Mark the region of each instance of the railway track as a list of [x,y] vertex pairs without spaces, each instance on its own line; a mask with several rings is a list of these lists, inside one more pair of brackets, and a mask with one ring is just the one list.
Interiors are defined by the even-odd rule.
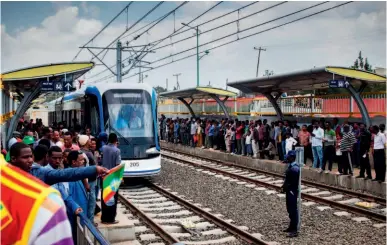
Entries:
[[119,198],[120,206],[124,206],[131,214],[138,217],[140,221],[136,225],[135,229],[137,239],[141,244],[152,245],[171,244],[179,242],[185,244],[196,244],[200,245],[213,244],[260,244],[264,245],[273,244],[265,241],[260,238],[260,234],[250,234],[247,227],[239,227],[232,224],[233,220],[226,220],[218,214],[216,215],[210,213],[210,210],[200,207],[200,204],[194,204],[180,196],[156,184],[147,181],[143,187],[130,189],[122,188],[119,194]]
[[[307,201],[305,205],[312,205],[316,203],[327,205],[323,207],[317,207],[322,209],[321,210],[333,208],[350,212],[362,216],[357,218],[361,221],[369,218],[378,222],[386,223],[386,216],[385,199],[369,195],[364,193],[360,193],[348,190],[303,180],[301,188],[302,198]],[[236,180],[240,180],[241,184],[251,184],[251,187],[259,190],[272,189],[267,191],[268,194],[273,194],[280,191],[284,176],[279,174],[251,168],[231,163],[225,163],[218,160],[195,156],[185,153],[178,152],[164,147],[162,154],[163,158],[172,160],[182,164],[187,164],[196,168],[200,168],[207,172],[208,171],[215,173],[217,177],[225,178],[232,178]],[[362,201],[370,203],[370,208],[362,208],[354,204]],[[338,212],[338,215],[349,216],[348,212]]]

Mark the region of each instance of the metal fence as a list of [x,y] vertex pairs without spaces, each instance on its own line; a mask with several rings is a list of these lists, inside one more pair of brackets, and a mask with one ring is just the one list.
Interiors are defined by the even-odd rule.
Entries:
[[98,229],[95,228],[95,227],[82,212],[77,216],[76,222],[77,236],[77,245],[110,245],[110,244],[103,236]]
[[[284,115],[290,116],[295,115],[301,116],[332,117],[362,117],[357,105],[350,95],[346,94],[335,94],[337,95],[315,96],[301,96],[281,97],[278,101],[280,107]],[[252,98],[230,98],[224,103],[230,115],[237,116],[269,116],[276,115],[274,108],[270,102],[264,97],[256,97]],[[378,93],[363,93],[362,97],[371,117],[380,116],[386,116],[386,92],[380,92]],[[159,101],[159,114],[164,114],[169,117],[172,116],[189,115],[189,111],[183,104],[176,100],[163,99]],[[192,108],[196,115],[222,115],[223,113],[216,101],[211,99],[207,100],[198,100],[193,102]]]

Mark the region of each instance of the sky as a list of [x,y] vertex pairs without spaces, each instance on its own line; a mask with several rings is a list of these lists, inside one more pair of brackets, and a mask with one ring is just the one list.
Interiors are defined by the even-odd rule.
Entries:
[[[351,3],[311,17],[277,28],[282,24],[337,5],[344,2],[329,2],[280,19],[276,19],[322,2],[259,2],[206,24],[200,24],[249,4],[253,2],[223,2],[190,24],[192,26],[200,25],[199,43],[204,46],[199,47],[200,53],[209,50],[209,54],[200,59],[200,84],[226,88],[226,81],[236,81],[252,78],[256,75],[258,52],[253,47],[261,47],[267,50],[261,52],[258,76],[263,76],[266,69],[278,74],[330,65],[350,67],[361,51],[373,67],[386,67],[386,2],[352,2]],[[82,49],[81,53],[74,59],[80,48],[86,43],[130,2],[1,2],[1,72],[42,64],[76,61],[90,61],[93,56],[87,49]],[[131,27],[159,2],[133,2],[125,11],[88,45],[95,47],[105,47],[128,28],[130,28],[120,39],[125,46],[127,42],[136,49],[155,41],[166,39],[154,47],[155,53],[148,53],[143,60],[152,64],[143,63],[142,71],[155,68],[144,74],[144,82],[154,86],[166,86],[167,78],[169,91],[177,83],[174,74],[182,74],[178,77],[181,89],[196,86],[196,39],[194,29],[169,37],[175,30],[188,30],[180,23],[188,23],[217,3],[209,2],[188,2],[166,18],[153,28],[134,40],[141,31],[132,33],[176,8],[184,2],[164,2],[135,26]],[[83,77],[86,84],[115,82],[115,76],[95,58],[96,66]],[[123,83],[137,83],[139,68],[134,68],[123,77]],[[116,65],[116,50],[111,50],[103,57],[103,62],[109,66]],[[122,72],[126,72],[130,66],[129,61],[125,60]],[[126,51],[122,53],[124,61],[131,53]],[[185,38],[188,40],[171,45],[172,43]],[[231,41],[236,42],[216,48],[218,46]],[[192,57],[179,61],[175,61],[190,55]],[[207,31],[221,25],[225,25],[212,31]],[[100,51],[96,49],[91,50],[95,53]],[[188,49],[192,49],[187,52],[179,53]],[[245,19],[235,22],[239,18]]]

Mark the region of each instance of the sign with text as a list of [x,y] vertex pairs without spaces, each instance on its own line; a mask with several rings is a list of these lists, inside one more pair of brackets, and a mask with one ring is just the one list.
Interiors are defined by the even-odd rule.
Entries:
[[41,92],[42,91],[53,91],[54,89],[54,81],[46,80],[42,82]]
[[72,75],[68,75],[59,80],[49,80],[49,78],[43,80],[42,83],[41,91],[48,92],[52,91],[61,92],[69,92],[73,90],[73,77]]
[[348,88],[350,84],[348,81],[342,80],[330,80],[329,83],[329,88]]

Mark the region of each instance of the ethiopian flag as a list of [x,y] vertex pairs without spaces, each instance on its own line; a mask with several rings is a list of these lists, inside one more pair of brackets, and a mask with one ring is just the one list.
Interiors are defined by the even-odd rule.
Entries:
[[7,226],[8,224],[12,222],[12,218],[9,212],[1,201],[0,200],[0,205],[1,221],[1,230]]
[[103,178],[103,201],[104,201],[106,205],[111,206],[107,204],[110,203],[114,196],[116,192],[117,192],[123,178],[124,168],[125,164],[121,164],[116,167],[110,170],[109,174],[107,175]]

